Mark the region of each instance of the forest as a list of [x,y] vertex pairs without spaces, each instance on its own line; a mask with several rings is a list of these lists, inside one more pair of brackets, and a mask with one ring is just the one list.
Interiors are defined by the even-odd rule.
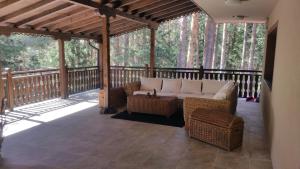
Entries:
[[[165,22],[161,24],[156,31],[156,46],[155,50],[156,62],[156,67],[169,67],[192,68],[197,68],[201,65],[208,69],[238,69],[261,70],[264,52],[265,34],[266,29],[265,24],[259,23],[219,23],[217,24],[204,13],[200,12],[189,15]],[[14,70],[24,70],[46,68],[58,68],[58,54],[57,41],[49,37],[33,36],[15,34],[9,37],[0,36],[0,60],[3,67],[8,67]],[[126,66],[142,66],[149,64],[150,46],[150,31],[147,27],[136,31],[111,38],[111,65]],[[97,43],[85,40],[74,39],[66,42],[65,48],[66,60],[68,67],[74,67],[93,66],[97,65]]]

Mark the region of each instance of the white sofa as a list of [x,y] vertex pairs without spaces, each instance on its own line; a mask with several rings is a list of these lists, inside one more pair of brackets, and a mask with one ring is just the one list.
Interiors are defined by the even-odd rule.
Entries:
[[229,98],[235,86],[234,81],[228,81],[206,80],[199,80],[177,79],[172,79],[150,78],[146,78],[142,77],[140,83],[140,89],[133,92],[133,95],[144,94],[146,95],[148,93],[153,94],[155,88],[158,96],[175,96],[179,99],[184,99],[188,97],[193,98],[202,98],[220,100],[225,100]]

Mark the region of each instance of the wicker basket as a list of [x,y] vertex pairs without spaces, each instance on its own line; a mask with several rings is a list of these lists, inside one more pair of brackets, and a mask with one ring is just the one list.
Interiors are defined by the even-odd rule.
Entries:
[[219,147],[229,151],[238,147],[241,146],[243,137],[243,131],[244,123],[242,118],[233,115],[229,113],[221,113],[216,111],[197,109],[190,115],[189,127],[188,133],[189,131],[189,136],[200,140]]

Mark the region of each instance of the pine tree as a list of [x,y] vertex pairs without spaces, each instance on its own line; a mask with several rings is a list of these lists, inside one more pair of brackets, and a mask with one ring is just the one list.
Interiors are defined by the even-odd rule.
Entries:
[[189,45],[187,57],[187,66],[185,67],[193,68],[194,66],[194,58],[198,58],[199,56],[199,47],[198,42],[199,42],[198,38],[199,30],[199,13],[194,13],[193,15],[192,13],[191,30],[192,30],[191,37],[190,42],[189,40]]
[[210,69],[212,64],[212,59],[214,51],[215,42],[216,32],[216,23],[209,17],[208,17],[206,22],[205,35],[205,45],[203,55],[203,64],[204,68],[206,68]]
[[177,59],[177,67],[180,68],[185,68],[186,66],[186,60],[188,39],[187,32],[187,19],[186,17],[182,17],[179,21],[180,27],[180,41],[179,39],[180,46],[179,53]]
[[253,66],[254,64],[253,63],[256,45],[256,40],[257,36],[256,38],[257,32],[256,34],[257,25],[258,24],[254,23],[252,29],[251,45],[250,50],[249,58],[248,63],[248,70],[253,70],[254,67]]
[[220,69],[224,69],[226,65],[225,66],[226,61],[227,49],[227,43],[228,39],[227,24],[225,23],[224,22],[223,27],[222,43],[221,53],[220,62]]
[[241,59],[241,63],[240,68],[242,69],[246,68],[245,67],[244,59],[246,58],[246,54],[247,50],[246,52],[247,44],[247,34],[248,30],[247,23],[245,23],[244,26],[243,42],[243,47]]

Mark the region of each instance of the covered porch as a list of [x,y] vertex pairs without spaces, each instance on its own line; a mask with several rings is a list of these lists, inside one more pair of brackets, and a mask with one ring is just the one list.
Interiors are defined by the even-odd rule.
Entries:
[[244,137],[243,146],[237,149],[232,152],[228,152],[202,142],[189,138],[183,128],[115,119],[111,118],[112,115],[99,115],[98,98],[98,90],[92,90],[84,93],[72,95],[67,99],[55,99],[19,107],[8,115],[8,119],[11,119],[4,134],[6,135],[2,150],[3,158],[1,168],[26,169],[51,169],[88,168],[92,169],[129,168],[152,168],[187,169],[185,168],[225,169],[234,168],[239,169],[243,168],[250,169],[265,169],[272,168],[268,147],[265,138],[262,116],[257,103],[245,102],[245,99],[240,99],[237,108],[237,115],[243,117],[245,121]]
[[[36,1],[32,0],[29,7],[22,1],[0,1],[0,9],[11,9],[10,13],[6,13],[2,10],[4,16],[0,18],[0,34],[8,36],[15,33],[50,36],[57,40],[59,56],[59,65],[58,69],[20,71],[5,69],[1,72],[4,91],[2,93],[7,110],[7,123],[4,133],[5,139],[2,150],[3,157],[0,168],[25,169],[39,168],[52,169],[88,168],[92,169],[131,168],[141,168],[184,169],[189,168],[222,169],[244,168],[249,169],[267,169],[272,167],[269,151],[264,131],[263,118],[257,103],[245,101],[247,97],[259,97],[262,78],[262,71],[253,70],[209,69],[201,67],[193,68],[161,68],[155,66],[155,40],[157,27],[163,22],[202,10],[194,1],[176,0],[151,1],[145,0],[113,1],[85,1],[79,0],[49,1]],[[197,80],[201,78],[220,81],[231,80],[238,84],[238,99],[237,114],[245,119],[244,137],[242,146],[232,152],[225,151],[188,137],[184,128],[131,121],[113,119],[110,114],[100,114],[98,93],[100,89],[105,91],[104,108],[109,109],[113,103],[111,99],[111,89],[124,86],[129,83],[139,81],[141,77],[151,77],[175,79],[188,79]],[[142,28],[150,29],[150,48],[149,63],[142,67],[116,66],[110,64],[110,38]],[[97,66],[72,68],[66,67],[65,50],[65,42],[73,38],[96,40],[99,46],[98,51]]]

